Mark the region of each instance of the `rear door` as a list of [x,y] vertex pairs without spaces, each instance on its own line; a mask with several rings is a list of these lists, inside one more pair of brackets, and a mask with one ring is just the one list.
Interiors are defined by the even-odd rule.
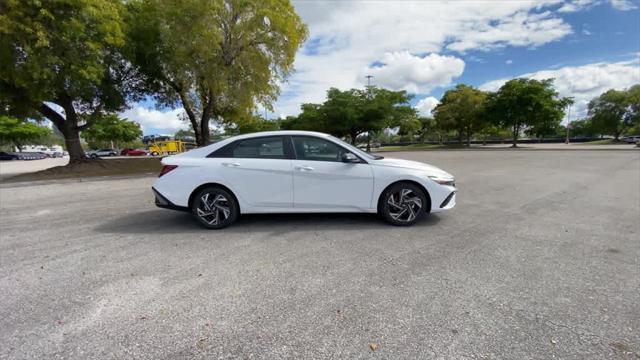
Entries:
[[342,154],[349,151],[338,144],[323,138],[311,136],[293,136],[292,140],[296,158],[293,162],[293,184],[294,194],[293,198],[295,208],[334,211],[357,211],[370,208],[373,188],[373,173],[370,165],[363,161],[359,163],[342,163]]
[[289,208],[293,207],[292,178],[292,155],[285,136],[266,136],[239,140],[222,148],[211,156],[218,158],[216,162],[217,169],[220,173],[233,188],[237,195],[246,203],[254,207],[272,207]]

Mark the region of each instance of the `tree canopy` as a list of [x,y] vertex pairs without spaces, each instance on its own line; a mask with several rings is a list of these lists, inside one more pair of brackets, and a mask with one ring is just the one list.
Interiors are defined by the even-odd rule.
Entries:
[[485,92],[463,84],[459,84],[454,89],[446,91],[440,102],[433,111],[437,123],[440,128],[447,131],[454,131],[458,134],[458,138],[461,144],[464,137],[468,146],[470,146],[470,142],[473,135],[481,131],[486,124],[484,110],[484,105],[487,95]]
[[285,80],[291,73],[296,52],[307,37],[307,29],[289,1],[271,0],[226,0],[222,1],[196,0],[134,0],[129,3],[127,56],[143,75],[144,81],[151,94],[163,105],[172,106],[180,104],[184,109],[200,146],[208,144],[210,121],[214,119],[222,123],[233,123],[235,118],[249,115],[258,102],[269,108],[279,93],[279,83]]
[[124,43],[122,15],[124,9],[120,1],[99,0],[25,1],[9,0],[0,3],[2,25],[0,31],[0,111],[20,118],[37,118],[42,116],[50,119],[63,135],[72,161],[85,158],[78,133],[90,127],[93,119],[105,112],[120,110],[124,106],[127,95],[132,89],[127,79],[129,72],[125,63],[120,60],[119,49]]
[[567,98],[560,98],[557,92],[553,87],[553,79],[541,80],[520,78],[506,82],[497,92],[488,94],[486,108],[486,115],[496,126],[510,128],[512,135],[513,148],[517,146],[517,141],[522,130],[540,127],[549,127],[549,123],[559,124],[564,116],[564,109],[572,101]]
[[626,130],[640,123],[640,85],[636,85],[627,90],[617,90],[611,89],[591,101],[588,107],[588,114],[594,130],[602,134],[611,135],[618,141],[621,134]]
[[21,151],[21,146],[39,141],[41,139],[46,137],[51,134],[51,130],[43,126],[27,121],[22,121],[15,118],[4,115],[0,115],[0,144],[5,145],[11,145],[16,147]]
[[405,121],[414,117],[416,112],[409,104],[411,97],[404,91],[394,91],[372,87],[365,89],[352,89],[344,91],[334,88],[329,89],[327,93],[327,100],[321,104],[302,104],[301,113],[296,117],[291,117],[284,120],[281,127],[285,129],[299,129],[326,132],[338,137],[349,137],[354,145],[359,135],[369,132],[376,132],[388,127],[399,127]]
[[112,142],[116,144],[131,142],[140,139],[142,135],[142,131],[138,123],[124,119],[120,119],[116,114],[109,114],[97,119],[91,127],[82,132],[82,137],[91,145],[104,144]]

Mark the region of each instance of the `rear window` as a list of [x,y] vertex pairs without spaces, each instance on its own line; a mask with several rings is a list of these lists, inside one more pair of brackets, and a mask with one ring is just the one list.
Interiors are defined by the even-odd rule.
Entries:
[[274,136],[272,137],[262,137],[236,141],[212,153],[207,157],[228,158],[254,158],[277,159],[285,159],[285,140],[283,136]]

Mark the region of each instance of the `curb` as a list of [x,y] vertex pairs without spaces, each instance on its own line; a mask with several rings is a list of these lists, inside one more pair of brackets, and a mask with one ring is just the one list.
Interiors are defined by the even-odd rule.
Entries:
[[10,181],[11,178],[0,180],[0,189],[9,188],[14,188],[34,186],[57,184],[73,183],[106,181],[113,180],[120,180],[146,178],[148,177],[152,178],[157,176],[157,173],[143,173],[145,174],[113,176],[102,176],[78,178],[70,178],[46,180],[39,180],[31,181],[27,180],[21,181]]

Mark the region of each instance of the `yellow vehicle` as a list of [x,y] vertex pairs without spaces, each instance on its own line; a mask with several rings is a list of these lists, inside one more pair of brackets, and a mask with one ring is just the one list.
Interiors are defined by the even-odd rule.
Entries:
[[188,142],[177,140],[171,140],[169,141],[158,141],[150,142],[148,146],[149,153],[153,156],[165,155],[171,155],[187,151],[196,147],[196,144]]

